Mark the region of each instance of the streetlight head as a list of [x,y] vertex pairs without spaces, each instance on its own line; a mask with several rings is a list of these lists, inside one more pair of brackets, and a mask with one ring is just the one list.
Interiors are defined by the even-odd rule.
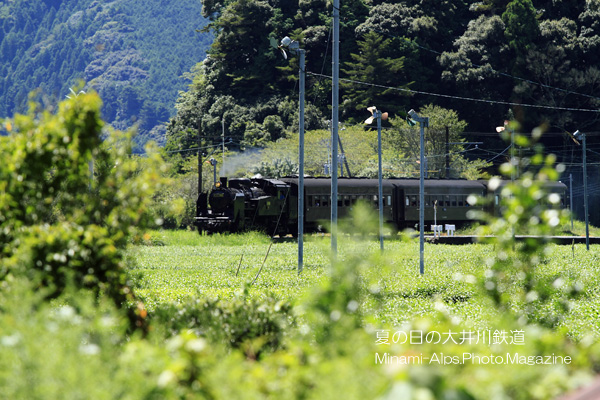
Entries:
[[385,112],[381,114],[381,119],[383,120],[387,120],[389,115],[387,112]]
[[581,136],[583,134],[578,130],[577,130],[573,133],[573,137],[577,138]]
[[419,119],[419,115],[413,110],[415,109],[411,109],[408,113],[411,118],[419,120],[417,119]]
[[291,44],[292,40],[287,36],[281,40],[281,45],[285,47],[287,47]]

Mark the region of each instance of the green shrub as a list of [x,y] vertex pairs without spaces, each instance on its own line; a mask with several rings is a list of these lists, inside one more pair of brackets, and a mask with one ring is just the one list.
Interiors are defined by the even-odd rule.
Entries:
[[[539,266],[547,261],[552,236],[558,233],[566,222],[569,214],[567,210],[558,208],[560,196],[548,192],[546,184],[558,181],[560,170],[564,170],[563,166],[554,166],[556,158],[553,154],[544,155],[542,146],[536,142],[543,132],[537,128],[530,138],[517,134],[514,140],[520,146],[533,148],[536,154],[530,158],[517,159],[517,164],[505,163],[500,167],[505,179],[515,176],[518,169],[525,170],[516,180],[505,185],[501,190],[500,208],[502,213],[501,217],[485,216],[486,226],[481,227],[480,232],[483,236],[490,235],[485,241],[493,244],[495,248],[494,256],[485,261],[487,268],[482,284],[485,291],[502,311],[514,312],[516,316],[525,320],[534,321],[552,327],[561,321],[568,308],[568,301],[577,295],[578,290],[566,291],[560,288],[561,275],[542,276],[538,272]],[[499,186],[500,182],[498,177],[490,179],[488,187],[494,192]],[[515,240],[515,233],[526,231],[532,236],[519,241]]]
[[264,350],[275,351],[283,346],[285,333],[295,325],[291,303],[283,301],[279,301],[271,297],[259,300],[247,298],[247,289],[244,293],[226,301],[219,299],[205,299],[195,298],[182,303],[161,305],[153,312],[152,321],[173,334],[187,330],[193,331],[196,335],[206,338],[211,342],[224,344],[233,348],[244,348],[248,355],[255,358]]
[[125,248],[129,242],[129,236],[154,222],[148,210],[152,195],[166,180],[160,176],[161,160],[156,151],[151,151],[146,159],[130,157],[131,137],[125,134],[104,132],[100,114],[101,101],[96,94],[83,94],[61,102],[56,114],[41,111],[33,103],[27,115],[17,115],[6,125],[11,127],[9,136],[0,137],[0,151],[4,161],[0,165],[0,273],[0,279],[9,282],[12,276],[24,276],[33,280],[38,287],[49,288],[43,292],[50,298],[58,297],[67,290],[81,288],[109,296],[120,307],[126,300],[133,301],[123,260]]

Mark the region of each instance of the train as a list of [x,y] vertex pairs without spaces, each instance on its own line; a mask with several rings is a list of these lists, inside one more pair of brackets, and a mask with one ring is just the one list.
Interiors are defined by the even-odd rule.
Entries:
[[[273,236],[298,235],[298,177],[285,177],[277,179],[263,178],[231,178],[221,177],[209,193],[199,193],[194,223],[200,233],[210,233],[237,232],[251,230],[262,230]],[[500,192],[509,181],[503,181],[492,190],[487,180],[441,179],[425,179],[424,188],[425,207],[424,214],[425,226],[432,224],[453,224],[460,226],[473,221],[469,212],[474,209],[500,214]],[[382,179],[382,199],[384,222],[393,229],[401,230],[409,227],[417,227],[419,222],[420,179],[404,178]],[[331,179],[327,177],[304,177],[304,231],[311,232],[322,230],[331,216]],[[339,177],[337,201],[339,218],[346,217],[357,202],[366,202],[378,209],[379,179]],[[560,196],[558,207],[565,208],[567,203],[567,186],[560,182],[548,182],[545,189]],[[492,198],[488,205],[472,205],[467,200],[470,195]]]

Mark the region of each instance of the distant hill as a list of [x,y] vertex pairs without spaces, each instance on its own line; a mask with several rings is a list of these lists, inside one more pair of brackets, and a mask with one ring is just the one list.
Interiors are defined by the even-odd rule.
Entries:
[[82,80],[85,84],[84,90],[96,89],[104,100],[103,118],[115,128],[125,129],[137,124],[140,134],[137,140],[140,144],[149,139],[164,142],[165,123],[174,113],[174,105],[179,90],[185,90],[188,83],[182,76],[203,58],[212,41],[212,34],[195,32],[208,23],[201,15],[202,3],[197,0],[181,0],[174,2],[163,0],[69,0],[0,0],[0,118],[25,111],[29,93],[38,89],[37,97],[46,105],[51,106],[66,95]]

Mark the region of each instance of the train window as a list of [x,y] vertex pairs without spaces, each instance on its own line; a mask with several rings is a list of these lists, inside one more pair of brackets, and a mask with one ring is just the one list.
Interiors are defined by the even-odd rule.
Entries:
[[429,206],[431,202],[430,201],[431,196],[425,196],[425,206],[427,207]]
[[323,207],[328,207],[329,205],[329,196],[326,195],[321,197],[321,203]]
[[465,196],[459,196],[458,199],[458,206],[460,207],[464,207],[465,203]]
[[457,205],[457,200],[456,196],[451,196],[451,205],[452,207],[456,207]]
[[391,195],[388,195],[387,198],[387,205],[390,206],[392,205],[392,200]]
[[351,198],[351,203],[352,205],[356,204],[358,196],[356,195],[352,195]]
[[343,206],[342,197],[341,195],[338,195],[337,198],[338,207],[342,207]]
[[410,205],[410,201],[409,196],[408,197],[407,195],[405,200],[406,206],[409,206]]
[[344,206],[349,207],[351,205],[350,200],[350,196],[348,195],[344,195]]
[[411,197],[411,206],[413,207],[417,207],[417,196],[413,195]]

